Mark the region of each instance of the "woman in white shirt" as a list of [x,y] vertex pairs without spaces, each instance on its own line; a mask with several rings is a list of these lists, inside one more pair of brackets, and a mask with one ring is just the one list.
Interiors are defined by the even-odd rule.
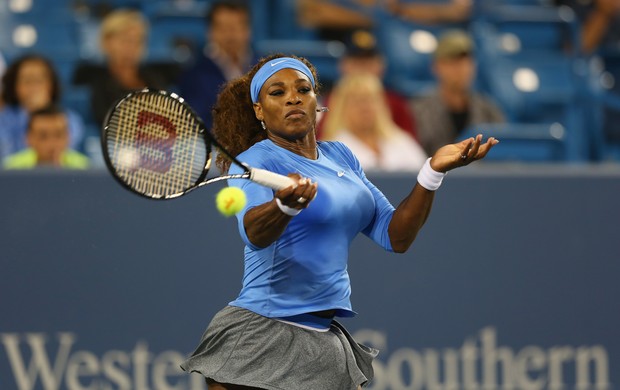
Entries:
[[330,113],[327,117],[322,138],[326,140],[333,140],[342,142],[349,147],[358,158],[363,169],[369,171],[406,171],[417,172],[425,162],[427,156],[419,144],[410,136],[393,122],[384,96],[382,83],[376,76],[369,74],[353,74],[342,78],[335,87],[330,98]]

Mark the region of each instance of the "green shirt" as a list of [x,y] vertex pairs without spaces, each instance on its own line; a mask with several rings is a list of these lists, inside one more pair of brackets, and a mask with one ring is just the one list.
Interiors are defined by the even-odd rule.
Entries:
[[[29,148],[10,155],[4,159],[3,164],[4,169],[31,169],[37,167],[37,157],[36,153],[33,149]],[[60,167],[72,169],[87,169],[89,166],[89,159],[80,153],[69,149],[62,154],[61,158]]]

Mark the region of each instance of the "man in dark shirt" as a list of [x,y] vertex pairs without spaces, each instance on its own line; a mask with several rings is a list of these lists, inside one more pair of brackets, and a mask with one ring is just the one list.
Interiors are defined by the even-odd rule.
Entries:
[[464,31],[454,30],[446,33],[440,37],[434,56],[433,65],[433,71],[438,81],[437,89],[427,96],[412,99],[410,103],[417,126],[418,139],[428,155],[433,155],[439,147],[454,142],[462,131],[472,125],[483,123],[501,123],[505,121],[503,114],[494,102],[482,95],[473,91],[472,86],[476,72],[476,66],[473,54],[474,47],[471,38]]
[[189,69],[182,73],[178,84],[180,93],[186,100],[203,119],[209,129],[212,124],[212,116],[211,112],[221,87],[227,82],[244,74],[257,61],[250,47],[251,31],[250,11],[245,3],[233,1],[222,1],[213,3],[206,16],[207,30],[207,44],[194,65]]

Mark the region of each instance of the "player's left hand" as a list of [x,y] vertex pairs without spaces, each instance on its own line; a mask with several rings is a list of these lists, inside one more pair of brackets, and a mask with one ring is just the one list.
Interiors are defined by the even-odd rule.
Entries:
[[478,134],[475,138],[470,138],[457,143],[444,146],[437,151],[433,156],[430,162],[431,167],[438,172],[447,172],[455,168],[467,165],[473,162],[484,158],[492,147],[500,142],[492,136],[482,145],[482,135]]

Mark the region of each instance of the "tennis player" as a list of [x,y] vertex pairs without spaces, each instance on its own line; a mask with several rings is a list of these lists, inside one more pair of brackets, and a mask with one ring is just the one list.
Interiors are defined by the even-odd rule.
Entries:
[[[242,290],[237,298],[215,315],[192,356],[181,365],[184,370],[204,374],[210,389],[329,390],[357,390],[373,379],[372,361],[378,351],[357,343],[335,318],[355,316],[350,300],[351,288],[347,268],[349,246],[356,235],[363,233],[386,250],[401,253],[408,249],[429,215],[434,195],[446,172],[483,158],[498,141],[492,138],[482,145],[481,136],[442,147],[423,166],[411,193],[395,208],[366,177],[357,159],[344,144],[336,142],[317,142],[315,135],[318,84],[315,68],[306,59],[276,55],[262,59],[247,75],[228,83],[219,96],[214,111],[214,133],[223,146],[251,166],[287,175],[297,181],[297,186],[275,191],[246,180],[230,180],[229,184],[242,188],[247,193],[248,205],[237,215],[240,234],[245,244],[245,267]],[[240,171],[220,154],[217,163],[221,170]]]

